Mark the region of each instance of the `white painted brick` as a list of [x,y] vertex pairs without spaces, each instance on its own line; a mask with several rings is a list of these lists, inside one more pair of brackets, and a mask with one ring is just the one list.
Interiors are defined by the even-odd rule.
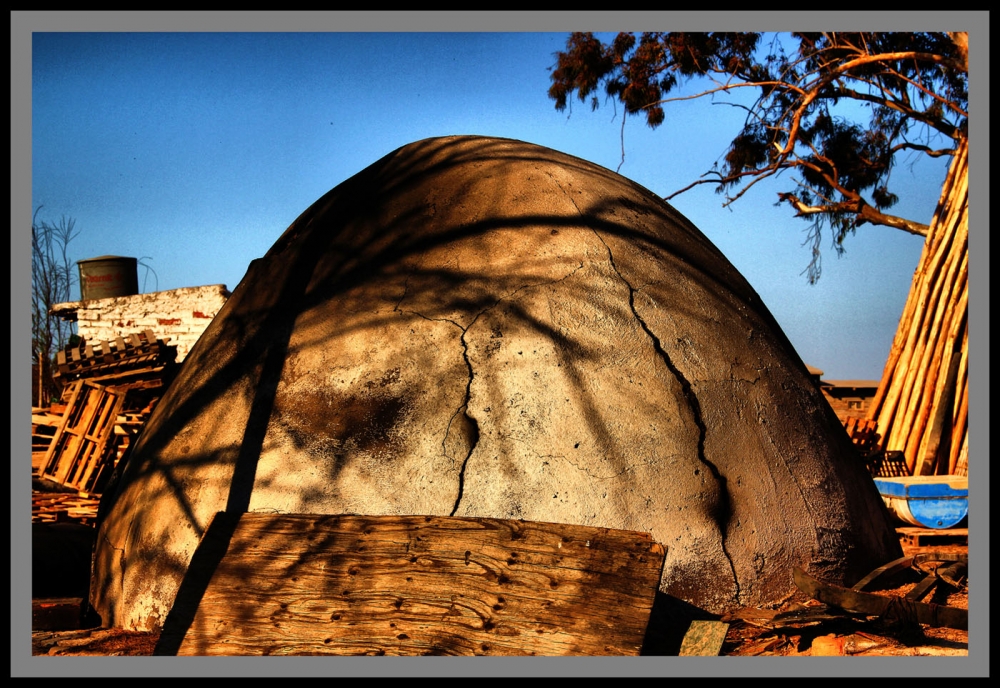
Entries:
[[[191,287],[174,290],[81,302],[76,312],[79,335],[88,341],[97,342],[151,329],[156,336],[177,347],[178,362],[184,358],[224,304],[229,294],[224,285],[211,285],[204,287]],[[161,320],[178,322],[162,325]]]

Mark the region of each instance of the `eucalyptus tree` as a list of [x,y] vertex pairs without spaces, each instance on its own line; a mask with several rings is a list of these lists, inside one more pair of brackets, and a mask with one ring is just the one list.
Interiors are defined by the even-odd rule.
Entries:
[[[728,206],[764,180],[790,171],[789,186],[777,194],[777,202],[807,222],[813,257],[805,272],[811,284],[820,278],[822,237],[829,231],[835,251],[842,252],[845,239],[866,224],[883,225],[925,237],[925,247],[870,416],[878,420],[884,448],[904,450],[912,471],[961,472],[967,450],[967,265],[968,33],[889,32],[875,33],[798,32],[789,34],[649,32],[640,34],[620,33],[606,43],[590,33],[572,33],[552,70],[549,92],[557,110],[565,110],[575,98],[598,109],[602,97],[624,107],[626,115],[641,116],[652,129],[667,121],[670,103],[700,98],[727,99],[746,114],[719,163],[666,200],[698,185],[713,185]],[[891,174],[903,153],[953,158],[933,218],[905,218],[892,212],[899,200]]]

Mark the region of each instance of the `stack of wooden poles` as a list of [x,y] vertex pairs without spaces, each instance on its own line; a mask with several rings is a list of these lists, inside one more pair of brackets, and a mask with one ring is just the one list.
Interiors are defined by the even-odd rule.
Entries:
[[903,451],[912,475],[967,475],[968,427],[968,143],[964,140],[957,148],[930,228],[878,391],[866,416],[876,421],[881,435],[881,449]]

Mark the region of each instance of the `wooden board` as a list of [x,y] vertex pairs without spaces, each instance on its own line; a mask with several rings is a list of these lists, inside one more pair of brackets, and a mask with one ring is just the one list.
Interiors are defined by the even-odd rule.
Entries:
[[953,544],[968,545],[968,528],[930,529],[911,527],[900,527],[895,529],[900,538],[901,542],[910,546],[933,546]]
[[[162,633],[158,654],[207,655],[638,655],[664,565],[665,549],[646,533],[560,524],[505,520],[417,516],[283,515],[253,514],[217,515],[200,548],[225,548],[225,555],[196,555]],[[208,581],[200,595],[190,595],[200,577]],[[215,571],[198,570],[200,560]]]

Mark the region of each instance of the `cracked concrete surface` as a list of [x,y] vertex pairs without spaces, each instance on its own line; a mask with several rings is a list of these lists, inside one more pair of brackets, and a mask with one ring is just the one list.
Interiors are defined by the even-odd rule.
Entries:
[[[727,549],[726,543],[729,520],[732,514],[731,497],[727,489],[726,478],[722,476],[717,466],[706,457],[704,450],[704,442],[706,430],[702,417],[699,401],[690,383],[672,361],[659,338],[652,330],[636,309],[635,304],[636,289],[618,270],[610,247],[601,239],[602,243],[607,247],[609,261],[612,268],[629,289],[628,303],[632,313],[643,330],[651,340],[655,350],[680,385],[684,397],[687,401],[692,420],[698,429],[697,450],[697,457],[711,473],[716,483],[716,494],[709,511],[719,531],[721,548],[732,570],[734,592],[733,597],[738,600],[740,596],[740,584],[732,559]],[[600,239],[600,234],[595,231]]]
[[465,337],[468,327],[462,333],[462,355],[468,370],[468,379],[462,406],[456,412],[449,424],[446,434],[445,443],[451,436],[451,432],[457,418],[456,435],[465,451],[458,474],[458,493],[453,507],[449,515],[454,516],[460,506],[464,490],[464,481],[466,468],[479,440],[479,429],[478,422],[468,412],[472,383],[474,379],[474,371],[468,356],[468,347]]
[[180,376],[157,407],[107,505],[97,552],[92,602],[107,624],[138,630],[161,625],[201,537],[217,510],[303,513],[420,514],[523,519],[645,531],[668,549],[660,590],[712,611],[775,603],[792,591],[791,567],[803,565],[825,580],[851,582],[898,554],[898,545],[882,503],[848,439],[785,337],[750,286],[697,228],[650,192],[603,168],[547,149],[501,138],[449,137],[416,142],[385,157],[318,200],[256,261],[186,361]]

